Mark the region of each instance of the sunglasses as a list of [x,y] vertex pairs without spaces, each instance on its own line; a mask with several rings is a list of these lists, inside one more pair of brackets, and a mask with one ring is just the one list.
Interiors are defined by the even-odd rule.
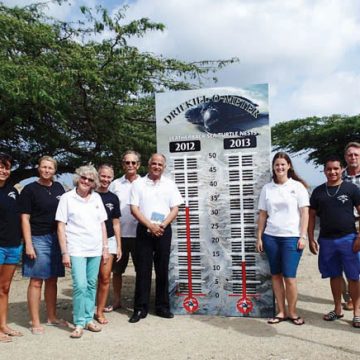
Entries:
[[137,164],[137,161],[125,161],[123,162],[127,165],[131,165],[130,164],[134,166],[135,165]]
[[81,180],[86,181],[86,180],[91,183],[95,182],[94,181],[94,179],[84,176],[80,176]]

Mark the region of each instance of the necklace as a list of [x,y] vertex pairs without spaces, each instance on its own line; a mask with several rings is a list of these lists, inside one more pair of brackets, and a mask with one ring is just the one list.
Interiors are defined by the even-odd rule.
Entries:
[[334,194],[332,195],[330,194],[329,189],[327,183],[325,184],[326,190],[327,195],[330,197],[335,197],[339,191],[341,187],[342,183],[342,181],[338,186]]
[[50,197],[51,194],[52,196],[51,191],[50,187],[44,186],[43,187],[47,192]]

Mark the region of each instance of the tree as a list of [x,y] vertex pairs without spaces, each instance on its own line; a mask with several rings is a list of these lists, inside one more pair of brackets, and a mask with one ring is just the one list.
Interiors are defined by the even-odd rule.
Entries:
[[86,20],[75,23],[62,22],[44,15],[44,4],[37,4],[21,8],[9,8],[0,3],[0,151],[10,153],[17,163],[13,175],[16,180],[36,175],[35,164],[42,155],[53,155],[59,162],[58,172],[72,172],[78,166],[87,162],[98,164],[103,161],[118,164],[121,154],[129,148],[139,151],[146,160],[155,149],[154,92],[193,88],[213,72],[237,59],[189,63],[144,52],[128,44],[132,37],[141,37],[150,31],[162,31],[165,26],[145,18],[125,23],[124,19],[126,8],[122,8],[118,13],[111,17],[106,10],[100,7],[93,11],[85,7],[80,8]]
[[353,116],[337,115],[333,115],[328,117],[312,117],[284,122],[276,124],[271,130],[272,141],[275,151],[282,150],[292,153],[307,154],[307,161],[312,161],[317,165],[322,165],[327,157],[334,154],[341,156],[344,152],[344,148],[349,141],[360,141],[360,115]]

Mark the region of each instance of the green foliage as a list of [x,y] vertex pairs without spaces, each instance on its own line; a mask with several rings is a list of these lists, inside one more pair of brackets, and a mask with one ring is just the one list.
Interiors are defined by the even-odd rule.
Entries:
[[336,154],[340,156],[344,153],[344,148],[349,141],[360,141],[360,115],[353,116],[335,115],[328,117],[312,117],[284,122],[276,124],[272,129],[272,143],[276,151],[281,149],[290,153],[306,153],[308,162],[312,160],[316,165],[322,165],[328,156]]
[[43,3],[22,8],[10,8],[0,4],[0,151],[10,153],[16,161],[16,168],[13,174],[17,180],[37,174],[34,168],[39,157],[46,154],[54,156],[59,162],[59,173],[73,172],[76,167],[87,162],[98,164],[104,161],[119,165],[121,154],[128,149],[136,149],[146,160],[155,149],[154,94],[158,91],[188,89],[198,86],[210,73],[238,59],[189,63],[141,51],[135,47],[128,45],[130,38],[143,36],[150,31],[163,31],[164,25],[145,18],[124,23],[126,7],[111,17],[106,10],[100,7],[94,12],[84,6],[80,8],[86,20],[75,23],[66,23],[45,16]]

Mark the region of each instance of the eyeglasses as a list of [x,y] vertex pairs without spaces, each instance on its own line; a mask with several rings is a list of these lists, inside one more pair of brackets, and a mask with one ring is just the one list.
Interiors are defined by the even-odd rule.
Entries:
[[81,180],[86,181],[86,180],[91,183],[95,182],[94,181],[94,179],[84,176],[80,176]]
[[130,164],[134,166],[137,164],[137,161],[123,161],[123,163],[127,164],[125,165],[130,165]]

